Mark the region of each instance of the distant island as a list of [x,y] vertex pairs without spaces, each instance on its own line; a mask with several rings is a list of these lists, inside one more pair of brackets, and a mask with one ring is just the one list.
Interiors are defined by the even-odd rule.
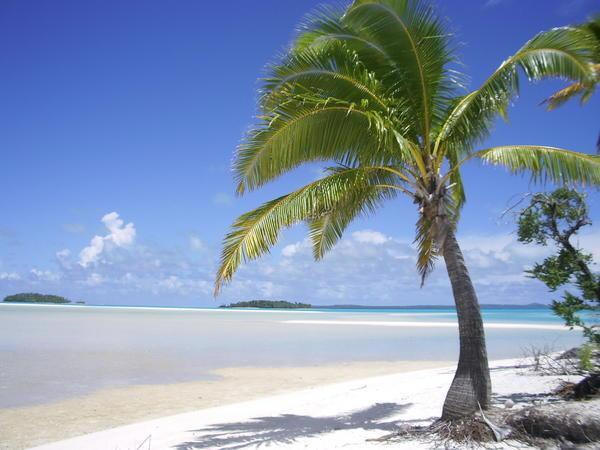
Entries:
[[[450,304],[446,305],[405,305],[401,306],[397,305],[389,306],[383,306],[381,305],[377,306],[361,305],[349,304],[347,305],[316,305],[311,307],[314,309],[404,309],[408,310],[417,309],[455,309],[455,306]],[[546,304],[536,303],[531,303],[527,304],[480,304],[481,309],[527,309],[550,308],[550,306]]]
[[36,293],[18,293],[20,294],[10,295],[5,297],[3,302],[12,303],[39,303],[62,304],[68,304],[72,302],[64,297],[53,295],[47,295]]
[[296,303],[285,301],[256,300],[255,300],[250,301],[245,301],[234,303],[227,305],[221,305],[220,308],[269,308],[288,309],[307,308],[311,308],[310,304],[301,303],[297,302]]

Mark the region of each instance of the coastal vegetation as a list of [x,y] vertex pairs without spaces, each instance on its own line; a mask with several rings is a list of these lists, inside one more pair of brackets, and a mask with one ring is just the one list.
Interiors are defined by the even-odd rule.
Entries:
[[221,308],[273,308],[284,309],[311,308],[312,305],[298,302],[279,301],[267,300],[253,300],[251,301],[243,301],[226,305],[222,305]]
[[556,253],[537,263],[526,274],[542,282],[553,292],[563,286],[574,286],[579,292],[578,296],[566,289],[561,300],[552,301],[552,308],[555,313],[564,319],[566,324],[572,327],[580,327],[590,342],[600,345],[600,327],[599,323],[589,324],[580,315],[581,311],[600,312],[600,276],[592,270],[593,259],[592,254],[576,246],[572,241],[582,228],[592,225],[584,195],[574,190],[566,188],[560,188],[550,193],[540,193],[533,195],[528,206],[518,214],[518,241],[528,244],[546,245],[550,242],[556,247]]
[[480,306],[455,233],[466,195],[461,176],[461,167],[473,160],[506,168],[513,173],[530,173],[533,181],[600,185],[600,159],[596,156],[553,147],[537,145],[506,145],[481,149],[477,147],[489,136],[496,117],[506,118],[510,104],[518,94],[520,71],[531,81],[557,77],[586,85],[591,84],[596,41],[588,29],[580,27],[559,27],[537,34],[507,59],[478,88],[466,93],[461,91],[465,77],[459,73],[452,35],[427,2],[412,0],[355,0],[347,9],[323,7],[305,21],[288,54],[272,65],[262,87],[259,119],[239,147],[234,162],[238,195],[258,188],[302,164],[327,161],[331,166],[323,177],[240,216],[225,237],[215,288],[216,295],[244,261],[255,259],[268,252],[283,229],[304,221],[308,226],[315,259],[319,259],[338,242],[346,227],[358,216],[372,213],[390,200],[405,196],[416,206],[417,218],[415,240],[418,252],[417,267],[423,284],[438,258],[444,258],[456,306],[459,325],[460,352],[457,370],[443,406],[442,419],[454,420],[490,406],[491,384]]
[[67,304],[72,302],[64,297],[54,295],[50,295],[35,293],[20,293],[18,294],[10,295],[5,297],[3,301],[9,303],[40,303],[63,304]]

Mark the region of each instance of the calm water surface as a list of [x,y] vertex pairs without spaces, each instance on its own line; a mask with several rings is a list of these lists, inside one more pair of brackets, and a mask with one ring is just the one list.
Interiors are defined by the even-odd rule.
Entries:
[[[223,367],[260,366],[278,367],[316,365],[335,362],[397,360],[451,360],[458,355],[457,329],[433,327],[415,328],[354,325],[290,324],[289,320],[367,321],[380,322],[398,321],[447,322],[457,320],[453,310],[382,310],[258,311],[74,306],[4,305],[0,306],[0,408],[45,403],[92,392],[99,389],[139,384],[157,384],[198,380],[211,378],[210,370]],[[520,357],[527,345],[547,345],[557,349],[569,348],[581,342],[580,332],[574,331],[527,329],[488,329],[487,336],[490,359]],[[561,324],[548,309],[484,310],[484,320],[489,323]]]

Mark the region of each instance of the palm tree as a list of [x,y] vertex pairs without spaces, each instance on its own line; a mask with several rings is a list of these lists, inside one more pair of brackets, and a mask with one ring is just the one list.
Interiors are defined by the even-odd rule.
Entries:
[[474,146],[486,138],[497,115],[505,116],[509,103],[518,91],[519,67],[533,81],[552,76],[585,82],[589,79],[590,40],[588,34],[577,28],[557,28],[537,35],[507,59],[478,89],[459,97],[461,77],[450,65],[456,61],[447,30],[428,5],[420,0],[356,0],[345,10],[323,7],[307,19],[288,53],[268,70],[259,104],[262,114],[240,146],[233,162],[238,194],[257,188],[300,165],[320,160],[333,164],[324,177],[239,216],[225,238],[215,289],[215,296],[243,261],[259,258],[275,244],[282,229],[304,221],[308,226],[315,259],[320,259],[336,242],[350,222],[359,215],[373,212],[385,202],[405,194],[419,209],[415,240],[418,250],[417,266],[423,282],[432,269],[437,257],[443,256],[451,283],[459,322],[460,352],[457,371],[445,401],[442,418],[452,420],[489,405],[491,387],[483,326],[477,297],[454,232],[465,197],[460,170],[464,163],[476,158],[488,164],[505,166],[514,173],[530,171],[535,179],[600,184],[600,158],[553,147],[522,145],[501,146],[474,151]]

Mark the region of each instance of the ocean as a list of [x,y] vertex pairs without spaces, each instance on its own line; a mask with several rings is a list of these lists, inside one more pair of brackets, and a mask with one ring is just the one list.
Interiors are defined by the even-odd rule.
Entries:
[[[451,309],[402,309],[245,310],[39,305],[0,304],[0,408],[40,404],[86,394],[102,389],[142,384],[160,384],[212,379],[211,370],[226,367],[285,367],[312,366],[335,362],[421,360],[453,360],[459,354],[455,312]],[[560,319],[544,308],[530,309],[492,309],[483,311],[490,360],[519,357],[532,345],[555,350],[567,349],[582,342],[581,332],[564,328]]]

